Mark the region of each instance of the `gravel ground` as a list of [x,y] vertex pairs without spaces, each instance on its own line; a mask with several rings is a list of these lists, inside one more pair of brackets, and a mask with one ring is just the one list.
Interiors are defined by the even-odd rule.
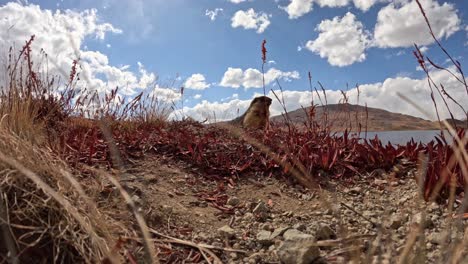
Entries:
[[[147,215],[149,225],[167,235],[195,243],[204,244],[226,263],[397,263],[403,254],[407,256],[405,263],[446,263],[455,256],[459,263],[468,263],[467,248],[468,235],[467,220],[454,220],[446,204],[427,204],[420,196],[412,170],[396,180],[384,173],[367,177],[362,176],[350,183],[332,180],[320,191],[308,191],[300,186],[286,184],[284,180],[255,178],[240,181],[232,186],[220,186],[219,181],[209,181],[179,170],[179,166],[167,167],[151,164],[143,167],[147,169],[136,174],[134,188],[146,190],[140,193],[146,203],[157,211],[157,215]],[[223,213],[199,193],[209,193],[218,200],[222,200],[223,206],[230,213]],[[413,246],[407,251],[404,247],[411,242]],[[458,199],[454,206],[456,210],[461,204]],[[191,232],[180,233],[181,227]]]

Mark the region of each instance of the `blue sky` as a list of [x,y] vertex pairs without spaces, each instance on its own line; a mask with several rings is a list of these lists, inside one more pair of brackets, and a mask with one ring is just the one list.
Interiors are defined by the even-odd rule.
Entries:
[[[127,96],[149,86],[152,73],[159,89],[182,86],[187,87],[183,106],[186,113],[200,120],[209,112],[219,112],[218,117],[227,118],[247,107],[250,99],[257,93],[264,93],[258,85],[258,71],[262,65],[260,47],[262,40],[266,39],[268,48],[266,71],[273,69],[267,89],[276,89],[274,78],[278,78],[290,101],[288,105],[292,110],[310,102],[307,72],[311,71],[314,83],[320,81],[331,94],[332,101],[339,100],[336,90],[361,84],[369,97],[361,99],[371,106],[421,116],[414,110],[395,99],[395,92],[402,87],[416,100],[421,101],[428,96],[423,72],[417,69],[417,63],[412,54],[411,43],[418,42],[432,59],[445,65],[446,57],[438,50],[429,36],[414,1],[406,0],[389,1],[385,0],[170,0],[64,0],[60,1],[20,1],[20,5],[12,7],[10,1],[0,1],[0,15],[12,17],[12,21],[22,16],[24,22],[14,21],[17,32],[13,38],[7,31],[12,22],[0,24],[0,35],[6,36],[1,44],[6,47],[11,43],[22,44],[31,32],[44,39],[38,43],[49,47],[50,52],[61,54],[61,50],[46,40],[48,34],[63,34],[62,30],[43,30],[41,19],[26,19],[30,17],[47,17],[54,20],[53,27],[60,27],[62,20],[55,15],[58,9],[62,17],[82,17],[70,23],[79,23],[76,36],[80,50],[87,54],[88,61],[106,57],[104,63],[88,67],[90,77],[97,86],[123,85],[118,81],[129,77],[134,83]],[[467,47],[467,20],[468,2],[461,0],[423,0],[438,35],[451,54],[462,62],[466,61]],[[464,88],[436,72],[440,79],[453,86],[455,96],[468,109],[468,95],[458,91]],[[273,105],[273,113],[280,113],[278,105]],[[71,58],[65,59],[62,64],[66,67]],[[215,18],[209,15],[218,9]],[[90,17],[96,21],[88,24]],[[106,25],[96,30],[96,25]],[[25,24],[22,31],[20,23]],[[46,15],[48,9],[52,15]],[[63,52],[71,56],[71,52]]]

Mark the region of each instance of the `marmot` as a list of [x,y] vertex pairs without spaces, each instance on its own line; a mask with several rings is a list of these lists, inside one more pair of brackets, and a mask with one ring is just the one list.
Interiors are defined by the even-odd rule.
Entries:
[[236,125],[240,125],[245,128],[258,129],[264,129],[269,127],[269,107],[272,103],[272,99],[266,96],[261,96],[253,99],[249,107],[243,115],[237,118],[230,121],[231,124]]

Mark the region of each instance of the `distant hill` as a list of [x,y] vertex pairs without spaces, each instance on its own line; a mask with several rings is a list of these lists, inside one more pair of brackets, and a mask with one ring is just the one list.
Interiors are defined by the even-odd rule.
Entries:
[[[437,121],[435,122],[412,116],[403,114],[390,112],[382,109],[368,107],[367,110],[368,117],[367,122],[367,131],[407,130],[430,130],[439,129],[439,125]],[[342,131],[347,128],[351,127],[354,131],[358,130],[358,124],[360,123],[364,131],[366,123],[366,109],[364,106],[348,104],[331,104],[326,106],[316,106],[315,120],[320,123],[324,123],[325,111],[328,111],[328,124],[331,124],[332,130],[337,131]],[[295,110],[288,113],[289,117],[294,123],[303,124],[307,119],[307,113],[309,108]],[[271,117],[271,121],[279,123],[284,123],[284,117],[280,115]],[[460,127],[466,126],[466,121],[455,120],[455,123]]]
[[[463,127],[467,128],[467,126],[468,122],[465,120],[461,120],[453,119],[455,120],[449,119],[445,119],[449,124],[455,127],[455,126],[458,127]],[[434,121],[434,123],[438,124],[438,121]]]

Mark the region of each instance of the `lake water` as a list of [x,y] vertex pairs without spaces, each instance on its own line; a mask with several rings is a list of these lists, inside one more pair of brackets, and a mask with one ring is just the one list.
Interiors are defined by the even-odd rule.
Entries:
[[[367,138],[370,139],[374,138],[376,134],[385,146],[389,141],[393,144],[405,144],[413,138],[415,142],[419,142],[426,143],[430,142],[431,140],[435,140],[435,136],[440,135],[440,130],[412,130],[408,131],[387,131],[371,132],[367,132]],[[448,143],[451,143],[452,140],[450,135],[447,131],[443,131]],[[363,138],[365,137],[365,133],[361,133],[360,137]]]

